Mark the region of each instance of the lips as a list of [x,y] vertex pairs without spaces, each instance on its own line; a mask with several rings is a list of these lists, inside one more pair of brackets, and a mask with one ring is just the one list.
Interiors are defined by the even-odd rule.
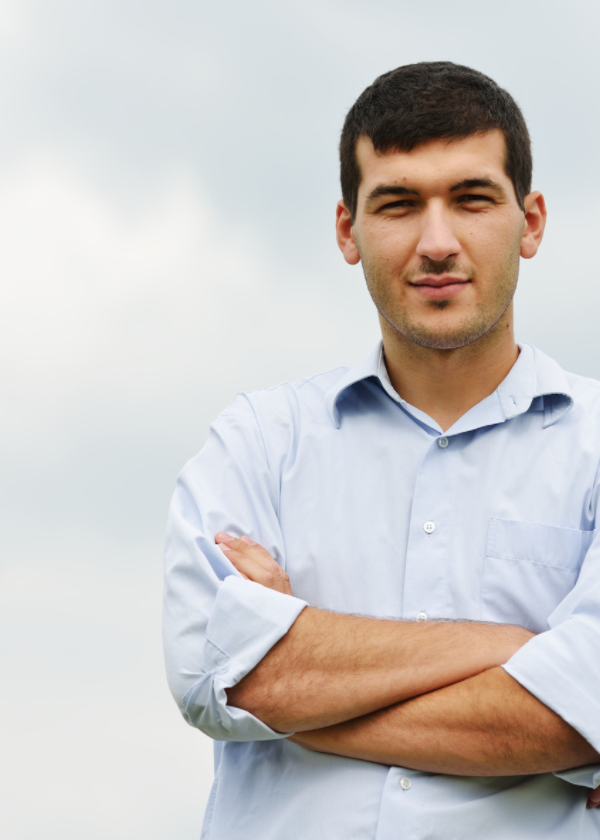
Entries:
[[462,292],[471,283],[470,279],[465,278],[453,275],[423,276],[417,280],[411,281],[410,285],[414,287],[416,291],[420,296],[432,299],[444,299],[456,296]]

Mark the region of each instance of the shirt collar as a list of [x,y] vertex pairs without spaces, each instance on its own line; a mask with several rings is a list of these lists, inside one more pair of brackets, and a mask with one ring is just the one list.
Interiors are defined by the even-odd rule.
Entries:
[[372,377],[379,377],[379,369],[382,356],[383,343],[380,341],[374,350],[360,363],[348,369],[344,375],[326,392],[325,397],[328,410],[336,428],[340,428],[340,420],[338,404],[344,392],[356,383]]
[[[565,373],[555,361],[531,345],[522,344],[516,363],[494,393],[496,406],[500,406],[496,422],[512,419],[533,407],[544,411],[544,428],[553,424],[573,407],[573,398]],[[392,387],[383,356],[383,345],[381,340],[375,349],[359,364],[347,370],[343,377],[328,390],[325,396],[328,409],[335,426],[339,428],[341,423],[339,405],[345,391],[357,383],[370,378],[375,378],[392,399],[401,404],[407,405]],[[462,427],[462,417],[449,432],[456,433],[468,430]],[[411,406],[413,415],[426,415]],[[464,416],[465,421],[473,409]]]
[[544,403],[544,428],[550,426],[573,408],[574,401],[569,383],[566,375],[558,363],[537,349],[529,345],[525,345],[534,357],[536,379],[534,397],[543,397]]

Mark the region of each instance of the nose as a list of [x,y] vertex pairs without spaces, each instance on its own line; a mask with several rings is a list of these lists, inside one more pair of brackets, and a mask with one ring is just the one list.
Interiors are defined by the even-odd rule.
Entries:
[[423,224],[417,248],[417,254],[422,257],[426,257],[434,261],[441,261],[457,255],[460,251],[461,247],[452,229],[449,218],[443,207],[432,206],[427,209],[423,216]]

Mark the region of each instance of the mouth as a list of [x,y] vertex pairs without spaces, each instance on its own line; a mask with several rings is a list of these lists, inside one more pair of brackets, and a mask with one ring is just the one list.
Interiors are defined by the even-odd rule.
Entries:
[[427,275],[422,277],[417,280],[411,281],[409,285],[413,287],[419,295],[426,298],[439,300],[453,297],[461,293],[472,282],[470,279],[461,277],[454,275]]

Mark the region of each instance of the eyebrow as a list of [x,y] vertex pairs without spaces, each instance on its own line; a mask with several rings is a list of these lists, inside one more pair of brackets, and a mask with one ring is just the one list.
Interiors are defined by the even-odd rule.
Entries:
[[473,178],[471,179],[465,179],[449,188],[449,192],[454,192],[462,189],[483,188],[491,189],[496,193],[504,195],[505,191],[501,185],[489,178]]
[[366,198],[366,202],[370,202],[384,195],[393,195],[397,196],[412,195],[420,195],[417,190],[395,185],[384,185],[382,184],[373,189]]
[[[366,198],[366,202],[371,202],[383,196],[407,196],[405,195],[419,196],[420,194],[418,190],[396,185],[389,185],[381,184],[376,187],[370,192]],[[470,178],[453,185],[449,188],[449,192],[455,192],[463,189],[484,188],[489,189],[501,195],[506,193],[501,185],[489,178]]]

